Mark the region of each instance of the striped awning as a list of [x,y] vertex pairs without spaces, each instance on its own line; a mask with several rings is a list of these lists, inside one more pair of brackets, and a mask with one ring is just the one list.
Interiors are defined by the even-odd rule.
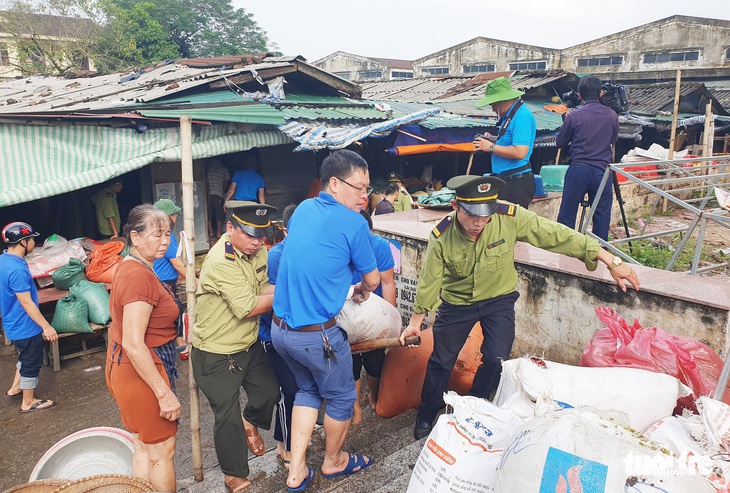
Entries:
[[[175,162],[181,159],[180,135],[178,127],[155,129],[140,133],[133,129],[92,126],[45,126],[0,124],[0,207],[31,201],[76,190],[101,183],[154,162]],[[193,160],[261,147],[292,143],[289,138],[276,129],[253,128],[249,125],[227,124],[210,126],[196,126],[193,131],[192,142]]]

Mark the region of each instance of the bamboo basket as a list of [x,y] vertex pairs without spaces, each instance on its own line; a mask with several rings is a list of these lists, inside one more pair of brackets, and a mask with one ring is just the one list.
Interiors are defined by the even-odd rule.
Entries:
[[54,490],[53,493],[134,493],[153,492],[154,488],[148,481],[135,477],[123,475],[108,475],[101,475],[91,476],[73,481]]
[[56,490],[59,486],[63,486],[71,481],[64,479],[43,479],[16,486],[6,490],[2,493],[51,493]]

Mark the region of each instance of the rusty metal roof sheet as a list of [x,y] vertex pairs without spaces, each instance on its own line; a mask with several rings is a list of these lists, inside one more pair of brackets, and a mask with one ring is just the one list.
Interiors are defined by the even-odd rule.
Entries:
[[[652,115],[660,115],[666,112],[672,112],[675,97],[676,87],[674,83],[661,83],[658,84],[629,85],[630,111],[640,113]],[[711,92],[701,82],[682,82],[680,89],[680,111],[688,113],[692,111],[683,106],[683,101],[696,100],[698,104],[702,101],[708,101],[713,97]],[[717,113],[723,115],[728,114],[723,105],[717,98],[718,105],[712,108]],[[704,113],[704,109],[698,110],[694,113]]]

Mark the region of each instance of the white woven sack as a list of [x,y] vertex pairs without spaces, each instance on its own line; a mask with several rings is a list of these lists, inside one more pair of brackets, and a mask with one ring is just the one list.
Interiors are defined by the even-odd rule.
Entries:
[[419,493],[430,492],[435,493],[460,492],[490,493],[497,491],[494,487],[503,448],[509,441],[514,431],[522,425],[522,420],[509,410],[497,408],[487,400],[469,396],[463,397],[453,392],[449,392],[444,395],[444,401],[453,408],[453,412],[440,416],[434,428],[426,441],[413,470],[407,493]]
[[543,396],[572,407],[589,406],[605,411],[614,410],[626,413],[633,428],[642,431],[655,422],[672,414],[678,398],[689,395],[691,391],[675,378],[669,375],[631,368],[608,368],[571,366],[540,359],[520,358],[503,362],[501,381],[493,402],[503,408],[509,401],[511,409],[523,409],[520,413],[524,418],[524,410]]
[[400,336],[402,323],[401,317],[397,309],[387,301],[372,292],[367,300],[358,304],[352,300],[352,287],[341,311],[336,317],[341,326],[348,334],[350,345],[362,342],[387,338],[395,338]]
[[559,493],[577,492],[604,493],[628,492],[639,493],[715,493],[715,489],[703,476],[688,469],[663,469],[664,464],[679,465],[670,455],[664,454],[659,468],[654,468],[653,457],[660,449],[658,445],[634,431],[626,428],[584,409],[566,409],[533,418],[517,431],[504,451],[495,488],[500,493],[554,492]]

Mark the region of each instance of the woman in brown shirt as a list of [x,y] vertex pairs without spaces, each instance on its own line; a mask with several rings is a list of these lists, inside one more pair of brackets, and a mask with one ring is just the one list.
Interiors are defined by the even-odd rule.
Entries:
[[173,295],[157,277],[152,269],[154,259],[163,257],[169,243],[170,231],[170,219],[166,214],[148,203],[132,208],[124,231],[131,252],[117,268],[111,288],[110,307],[112,322],[110,327],[106,367],[106,379],[108,387],[119,407],[123,424],[134,436],[135,447],[133,467],[133,475],[147,480],[160,492],[176,492],[176,483],[174,467],[175,438],[180,410],[180,403],[174,391],[174,382],[177,375],[175,367],[175,340],[177,333],[175,323],[180,312]]

